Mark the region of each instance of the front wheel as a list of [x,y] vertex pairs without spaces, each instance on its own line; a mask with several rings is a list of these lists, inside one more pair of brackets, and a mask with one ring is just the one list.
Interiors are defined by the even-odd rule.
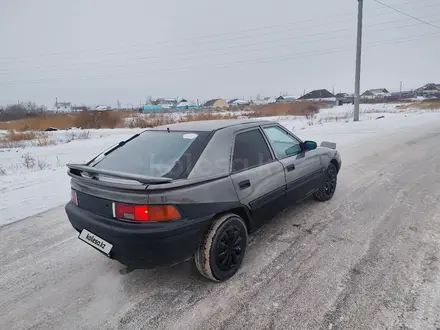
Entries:
[[314,196],[316,200],[321,201],[326,201],[330,200],[333,196],[335,192],[337,184],[337,169],[335,165],[331,163],[330,163],[326,171],[324,181],[317,191],[315,192]]
[[226,214],[215,220],[209,231],[195,253],[195,264],[200,273],[211,280],[217,282],[226,280],[232,277],[239,269],[244,258],[248,240],[247,228],[243,220],[239,216],[232,214]]

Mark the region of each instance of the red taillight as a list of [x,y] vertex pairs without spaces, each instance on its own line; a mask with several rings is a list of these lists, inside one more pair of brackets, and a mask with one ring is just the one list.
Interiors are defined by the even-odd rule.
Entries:
[[152,205],[148,206],[142,205],[133,205],[117,203],[114,203],[114,217],[118,219],[137,221],[146,222],[150,222],[167,221],[176,220],[181,218],[180,212],[173,206],[169,205]]
[[71,191],[71,201],[76,205],[78,205],[78,200],[76,191],[72,190]]

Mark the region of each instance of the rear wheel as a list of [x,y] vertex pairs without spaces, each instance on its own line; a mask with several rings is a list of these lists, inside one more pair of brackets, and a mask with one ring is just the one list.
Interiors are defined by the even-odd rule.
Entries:
[[318,201],[326,201],[330,200],[333,196],[335,192],[337,184],[337,169],[335,165],[331,163],[330,163],[326,171],[325,178],[323,183],[315,193],[314,196]]
[[243,220],[239,216],[232,214],[226,214],[215,220],[209,231],[197,250],[195,256],[195,263],[197,268],[202,275],[214,281],[224,281],[232,277],[239,269],[244,258],[248,240],[248,236],[246,226]]

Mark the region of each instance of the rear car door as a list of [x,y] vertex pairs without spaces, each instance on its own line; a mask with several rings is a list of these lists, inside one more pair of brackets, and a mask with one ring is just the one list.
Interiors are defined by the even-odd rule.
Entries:
[[280,162],[276,160],[260,128],[257,127],[243,131],[240,131],[235,134],[233,151],[231,166],[231,177],[240,202],[248,207],[252,216],[252,226],[254,230],[268,220],[280,210],[285,200],[285,182],[284,167]]
[[302,141],[279,125],[272,124],[262,127],[265,134],[270,144],[277,159],[283,164],[286,178],[286,193],[287,203],[296,202],[311,194],[317,187],[323,171],[321,159],[317,150],[312,150],[304,151],[302,147]]

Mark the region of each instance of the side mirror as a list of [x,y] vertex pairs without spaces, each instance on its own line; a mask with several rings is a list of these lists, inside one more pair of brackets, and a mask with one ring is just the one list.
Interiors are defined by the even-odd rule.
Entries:
[[306,151],[313,150],[317,148],[317,143],[314,141],[304,141],[303,145],[303,149]]

